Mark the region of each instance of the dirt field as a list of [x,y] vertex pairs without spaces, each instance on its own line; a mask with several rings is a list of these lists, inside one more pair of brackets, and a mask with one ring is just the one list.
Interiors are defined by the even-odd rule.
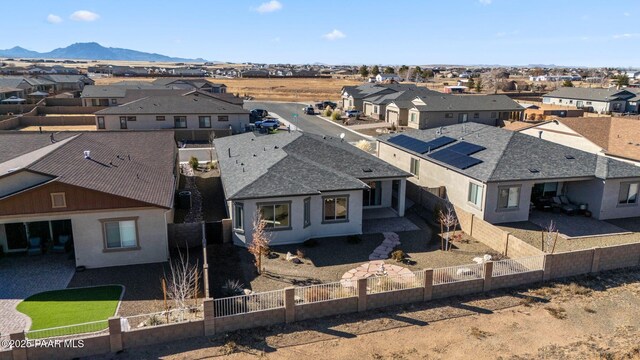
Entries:
[[[470,358],[470,353],[476,359],[640,359],[640,346],[637,339],[640,334],[640,268],[629,271],[616,271],[593,276],[585,276],[536,288],[491,292],[487,294],[449,299],[321,319],[205,337],[129,350],[117,355],[118,359],[158,358],[165,359],[250,359],[254,358],[285,359],[313,358],[318,359],[459,359]],[[103,359],[114,358],[110,354]]]

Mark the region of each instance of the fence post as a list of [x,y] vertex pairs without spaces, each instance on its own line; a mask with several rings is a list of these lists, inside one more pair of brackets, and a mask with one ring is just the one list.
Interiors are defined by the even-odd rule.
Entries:
[[491,290],[492,282],[492,277],[493,263],[492,261],[488,261],[484,263],[484,280],[483,291],[486,292]]
[[544,255],[544,266],[543,281],[547,281],[551,279],[553,274],[552,275],[553,263],[553,254],[548,253]]
[[358,297],[358,312],[361,312],[366,311],[367,307],[367,279],[365,278],[360,278],[357,283]]
[[204,299],[203,306],[204,328],[204,336],[210,336],[215,334],[215,306],[214,299],[210,298]]
[[597,247],[593,247],[593,256],[591,269],[591,273],[595,273],[599,272],[600,266],[600,264],[601,248]]
[[122,327],[121,318],[116,316],[108,318],[108,327],[109,333],[110,349],[113,354],[122,350],[123,350]]
[[288,287],[284,289],[284,294],[285,316],[285,323],[291,323],[295,321],[295,287]]
[[[12,359],[15,360],[27,360],[27,346],[15,347],[15,345],[12,349]],[[10,340],[20,342],[24,340],[25,340],[25,335],[24,331],[19,333],[14,333],[10,334]]]
[[423,301],[429,301],[432,299],[433,289],[433,269],[425,269],[424,272],[424,284]]

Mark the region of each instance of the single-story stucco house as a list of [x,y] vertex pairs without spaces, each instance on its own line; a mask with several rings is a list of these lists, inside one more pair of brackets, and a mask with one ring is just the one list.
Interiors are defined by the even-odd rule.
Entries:
[[233,224],[233,242],[244,247],[252,242],[253,220],[260,214],[272,236],[271,245],[302,243],[310,238],[362,234],[363,218],[370,212],[388,211],[404,217],[406,178],[411,175],[339,139],[297,132],[282,132],[277,134],[260,136],[253,133],[248,133],[215,140],[227,208]]
[[91,268],[159,262],[169,259],[167,225],[173,222],[173,202],[177,182],[176,163],[176,145],[172,131],[139,131],[135,132],[98,132],[49,134],[29,133],[0,133],[0,245],[4,252],[25,252],[39,256],[47,256],[47,251],[59,246],[74,254],[76,266]]
[[446,198],[453,204],[490,223],[525,221],[529,219],[531,204],[541,203],[562,195],[577,206],[581,205],[599,220],[640,216],[638,193],[640,186],[640,167],[600,155],[587,152],[528,135],[482,124],[468,123],[448,126],[442,128],[385,135],[378,138],[378,158],[414,174],[410,181],[420,186],[429,188],[446,187]]

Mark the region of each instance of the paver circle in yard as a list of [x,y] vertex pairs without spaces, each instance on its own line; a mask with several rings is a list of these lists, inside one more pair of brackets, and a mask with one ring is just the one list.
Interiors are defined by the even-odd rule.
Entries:
[[412,271],[407,268],[401,266],[390,264],[386,264],[382,259],[368,262],[348,271],[342,276],[341,281],[342,285],[346,287],[356,287],[358,279],[367,278],[374,276],[388,276],[392,277],[397,276],[412,280],[415,275]]

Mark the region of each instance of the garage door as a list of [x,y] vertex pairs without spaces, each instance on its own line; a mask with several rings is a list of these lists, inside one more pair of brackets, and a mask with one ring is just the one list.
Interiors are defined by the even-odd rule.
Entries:
[[364,114],[367,116],[371,116],[372,112],[372,105],[367,103],[367,104],[364,105]]
[[392,123],[396,123],[394,124],[398,125],[398,121],[399,115],[398,117],[398,112],[389,110],[388,112],[387,110],[387,122]]

